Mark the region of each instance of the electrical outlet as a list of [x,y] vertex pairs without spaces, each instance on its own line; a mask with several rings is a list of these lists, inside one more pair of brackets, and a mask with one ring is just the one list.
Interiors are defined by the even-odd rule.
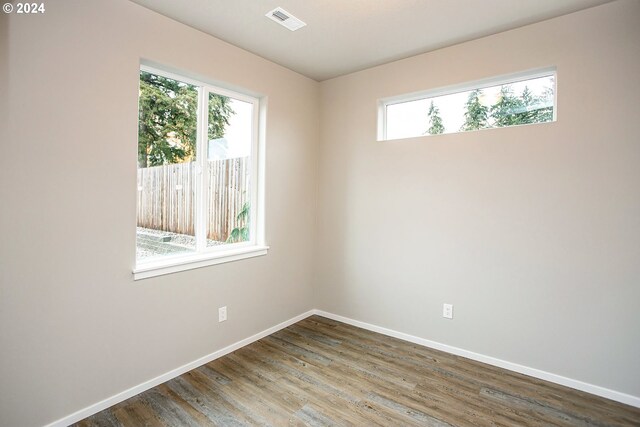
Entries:
[[227,320],[227,307],[225,306],[219,308],[219,322],[222,322]]
[[451,304],[445,304],[447,303],[443,304],[443,316],[444,318],[453,319],[453,305]]

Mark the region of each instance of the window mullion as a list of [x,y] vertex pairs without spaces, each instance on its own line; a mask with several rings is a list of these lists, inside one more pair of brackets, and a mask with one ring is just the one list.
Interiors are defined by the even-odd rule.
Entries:
[[207,173],[207,157],[208,113],[208,91],[202,87],[198,87],[197,139],[196,162],[195,166],[196,170],[196,211],[195,226],[196,250],[200,252],[206,249],[206,232],[207,216],[206,207],[208,202],[206,189],[207,185],[206,179]]

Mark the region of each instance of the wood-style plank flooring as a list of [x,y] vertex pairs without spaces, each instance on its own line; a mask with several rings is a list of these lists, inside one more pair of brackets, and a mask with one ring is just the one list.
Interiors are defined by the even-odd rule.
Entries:
[[233,426],[259,425],[288,426],[343,426],[640,426],[640,409],[540,380],[368,331],[318,316],[312,316],[265,338],[136,396],[77,423],[78,427],[97,426]]

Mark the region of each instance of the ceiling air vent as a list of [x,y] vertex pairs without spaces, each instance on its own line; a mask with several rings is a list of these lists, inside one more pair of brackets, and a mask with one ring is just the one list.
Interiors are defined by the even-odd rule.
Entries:
[[305,23],[280,7],[278,7],[269,12],[265,15],[269,18],[292,31],[294,31],[307,25]]

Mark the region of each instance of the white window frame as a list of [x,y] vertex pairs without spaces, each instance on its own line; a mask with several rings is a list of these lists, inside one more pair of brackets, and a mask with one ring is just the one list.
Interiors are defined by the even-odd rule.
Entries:
[[[528,80],[550,76],[554,76],[554,95],[553,122],[557,121],[557,68],[554,66],[525,71],[478,80],[444,87],[388,97],[383,98],[378,100],[377,141],[394,141],[398,139],[387,139],[387,107],[391,105],[448,95],[501,85],[506,85]],[[400,139],[405,139],[421,137],[423,135],[419,135]],[[497,128],[486,128],[489,129],[499,129]]]
[[[136,280],[259,256],[266,255],[269,248],[265,243],[264,202],[265,133],[266,99],[224,88],[151,66],[142,64],[139,70],[196,86],[198,91],[198,123],[196,141],[196,167],[198,178],[196,182],[195,215],[194,221],[195,225],[196,248],[194,252],[159,257],[140,262],[136,259],[133,270],[134,281]],[[204,220],[209,196],[206,191],[203,172],[206,167],[208,143],[208,99],[210,93],[225,96],[253,104],[250,179],[251,201],[250,218],[250,241],[241,242],[209,247],[206,246],[206,224]]]

